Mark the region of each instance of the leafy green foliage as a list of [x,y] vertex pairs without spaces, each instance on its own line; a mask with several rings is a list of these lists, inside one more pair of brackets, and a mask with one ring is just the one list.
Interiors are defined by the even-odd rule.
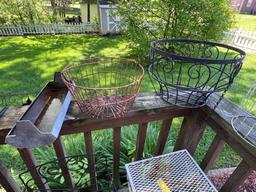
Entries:
[[136,56],[138,56],[143,59],[145,58],[150,42],[157,39],[174,38],[188,38],[192,39],[215,40],[222,38],[224,32],[228,30],[232,23],[233,17],[230,8],[229,1],[223,0],[138,0],[134,1],[120,0],[118,8],[118,14],[121,15],[124,28],[124,33],[128,38]]
[[[96,156],[96,166],[102,173],[102,170],[107,169],[108,174],[112,172],[113,160],[113,137],[111,128],[106,130],[94,132],[93,137],[94,149]],[[122,183],[126,183],[126,173],[124,168],[126,164],[133,161],[135,155],[138,126],[134,125],[122,127],[121,138],[120,165],[120,171]],[[159,134],[160,122],[154,122],[149,124],[147,134],[144,150],[143,157],[144,158],[152,157],[154,153],[157,142],[157,135]],[[78,155],[83,155],[85,152],[84,143],[84,139],[82,134],[78,134],[76,135],[64,137],[64,142],[67,153],[69,156]],[[40,164],[51,161],[56,157],[52,147],[43,147],[41,148],[35,148],[34,152]],[[171,138],[169,138],[166,145],[165,152],[171,151],[172,147]],[[60,181],[61,177],[61,173],[57,173],[54,179]],[[104,164],[105,158],[108,162],[108,166],[104,168]],[[60,169],[53,169],[57,171]],[[97,175],[100,176],[100,174]],[[101,181],[104,182],[104,180]]]
[[16,24],[14,25],[21,24],[30,24],[41,23],[49,21],[49,13],[45,9],[43,5],[42,0],[0,0],[0,5],[1,3],[0,10],[0,24]]

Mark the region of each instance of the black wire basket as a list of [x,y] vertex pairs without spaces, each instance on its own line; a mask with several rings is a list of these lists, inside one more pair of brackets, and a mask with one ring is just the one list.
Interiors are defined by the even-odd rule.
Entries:
[[243,61],[246,55],[245,52],[237,48],[231,46],[213,42],[183,39],[163,39],[151,43],[150,47],[148,71],[155,89],[162,98],[165,101],[169,103],[184,107],[199,107],[204,105],[207,99],[212,93],[217,92],[222,93],[220,98],[222,98],[225,93],[229,88],[242,67]]

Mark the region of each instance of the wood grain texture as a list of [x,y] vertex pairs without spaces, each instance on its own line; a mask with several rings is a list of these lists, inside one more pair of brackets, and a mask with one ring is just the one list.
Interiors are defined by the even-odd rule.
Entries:
[[93,145],[92,136],[91,132],[85,132],[84,135],[85,145],[86,149],[86,153],[88,161],[88,166],[89,170],[90,178],[92,189],[93,191],[97,191],[97,180],[96,175],[95,162],[93,150]]
[[113,183],[115,187],[115,189],[117,189],[119,188],[120,176],[119,172],[120,158],[120,150],[121,134],[121,127],[115,127],[117,128],[113,128]]
[[201,163],[200,166],[204,172],[207,172],[211,167],[214,161],[215,161],[222,150],[224,146],[225,142],[223,141],[219,135],[216,135],[208,150]]
[[224,185],[220,190],[220,192],[235,192],[236,188],[244,182],[245,180],[252,172],[253,171],[247,163],[243,160],[235,170],[227,181]]
[[191,109],[190,114],[190,115],[184,117],[180,131],[177,140],[175,144],[174,151],[180,150],[182,149],[186,149],[191,153],[189,154],[193,155],[200,140],[206,127],[205,121],[207,117],[204,113],[202,113],[200,109],[193,109],[193,112]]
[[155,156],[161,155],[163,153],[165,145],[169,135],[169,131],[170,131],[173,118],[168,118],[170,119],[167,119],[162,122],[162,126],[159,133],[157,144],[155,152]]
[[3,188],[8,192],[21,192],[20,188],[17,185],[13,177],[12,177],[10,173],[4,165],[2,161],[0,159],[0,183]]
[[143,123],[139,124],[139,125],[137,137],[136,149],[135,156],[135,161],[141,160],[143,153],[144,147],[147,131],[147,125],[149,124],[145,123]]
[[[136,154],[135,159],[138,160],[142,158],[143,150],[146,137],[147,123],[151,121],[160,120],[164,121],[158,138],[158,142],[155,153],[157,155],[162,153],[169,131],[170,118],[181,117],[185,117],[175,146],[175,150],[186,148],[192,154],[194,153],[205,129],[206,122],[216,133],[220,138],[215,138],[207,153],[202,166],[206,170],[208,169],[221,149],[224,142],[226,143],[243,158],[247,165],[248,170],[252,169],[256,169],[256,149],[239,137],[233,129],[229,118],[222,115],[221,110],[230,110],[232,114],[246,114],[243,110],[234,104],[224,98],[216,111],[212,110],[212,104],[210,104],[198,109],[190,109],[182,108],[166,103],[152,93],[148,94],[140,94],[137,98],[131,110],[125,117],[114,119],[90,119],[85,115],[79,111],[73,103],[70,107],[60,134],[65,135],[83,132],[85,137],[86,151],[88,155],[89,170],[93,185],[97,183],[95,171],[95,167],[93,153],[92,131],[115,127],[114,128],[113,142],[117,144],[113,146],[114,152],[114,167],[113,172],[115,175],[112,181],[117,182],[118,178],[118,172],[117,168],[120,160],[120,147],[118,144],[120,141],[121,127],[125,125],[136,124],[140,124],[137,137]],[[4,140],[5,136],[14,125],[17,120],[25,110],[25,108],[10,108],[5,112],[4,116],[0,118],[0,144],[4,144]],[[37,164],[30,151],[24,151],[20,150],[20,153],[28,169]],[[237,175],[242,175],[246,176],[248,172],[243,172],[238,170]],[[227,185],[230,190],[232,187],[232,182]],[[216,98],[211,97],[211,99],[216,101]],[[239,178],[235,174],[233,178]],[[36,176],[36,171],[32,175]],[[36,183],[40,185],[40,180]],[[240,167],[246,167],[244,164]]]
[[[252,149],[253,147],[240,138],[237,134],[230,134],[228,130],[225,127],[226,126],[232,126],[228,124],[220,127],[221,121],[222,120],[216,119],[216,121],[210,118],[207,122],[208,124],[221,138],[226,143],[241,157],[245,160],[246,160],[249,165],[253,168],[256,169],[256,156],[255,149]],[[233,128],[228,128],[231,129]]]
[[66,154],[63,143],[61,139],[62,138],[58,138],[53,144],[54,149],[59,162],[66,185],[70,188],[68,189],[71,190],[75,188],[74,184],[72,180],[72,176],[68,168],[66,158],[65,160]]
[[38,171],[35,167],[37,166],[37,162],[31,150],[29,149],[18,149],[20,155],[23,161],[30,173],[32,177],[35,182],[36,186],[41,190],[43,190],[47,191],[49,188],[49,187],[46,183],[45,185],[45,180],[42,178],[38,172]]
[[0,132],[5,129],[9,130],[15,126],[17,120],[21,119],[20,118],[24,113],[27,110],[28,106],[24,106],[20,107],[10,107],[8,108],[0,119]]

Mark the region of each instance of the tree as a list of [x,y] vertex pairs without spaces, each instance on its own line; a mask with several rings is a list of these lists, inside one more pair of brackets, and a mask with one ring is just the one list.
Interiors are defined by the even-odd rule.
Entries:
[[66,16],[66,11],[69,7],[71,4],[76,2],[76,0],[50,0],[51,7],[52,11],[53,18],[58,19],[59,17],[62,18]]
[[158,39],[173,38],[185,38],[207,40],[218,40],[223,37],[224,32],[228,30],[232,24],[233,18],[230,6],[230,2],[226,0],[128,0],[120,0],[118,6],[118,14],[122,17],[121,26],[123,26],[124,34],[129,39],[131,47],[133,48],[135,54],[143,59],[147,55],[150,42]]
[[0,23],[3,24],[30,24],[41,23],[49,21],[49,14],[45,9],[42,2],[39,0],[0,0],[0,5],[1,3],[0,10]]

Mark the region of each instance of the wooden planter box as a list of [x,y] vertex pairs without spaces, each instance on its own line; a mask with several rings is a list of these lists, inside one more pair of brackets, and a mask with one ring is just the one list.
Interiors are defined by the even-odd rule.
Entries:
[[58,137],[67,111],[71,100],[71,94],[62,82],[56,77],[54,81],[47,84],[40,93],[24,114],[16,124],[11,130],[6,137],[5,142],[14,146],[17,148],[30,148],[48,145],[52,144]]

